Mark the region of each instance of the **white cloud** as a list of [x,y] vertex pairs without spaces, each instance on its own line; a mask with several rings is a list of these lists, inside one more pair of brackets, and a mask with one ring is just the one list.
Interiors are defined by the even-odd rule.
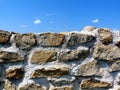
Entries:
[[23,28],[27,28],[27,25],[18,25]]
[[42,23],[41,20],[38,19],[34,21],[34,24],[41,24]]
[[99,21],[99,19],[96,19],[92,20],[92,23],[98,23]]

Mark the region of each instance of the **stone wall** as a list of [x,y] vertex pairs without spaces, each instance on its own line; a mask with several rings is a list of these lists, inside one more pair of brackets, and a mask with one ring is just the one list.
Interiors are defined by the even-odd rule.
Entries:
[[80,32],[74,32],[50,33],[46,33],[36,34],[30,33],[24,34],[9,32],[1,30],[0,31],[0,90],[120,90],[120,36],[120,32],[118,31],[111,31],[107,28],[97,28],[89,26],[87,26]]

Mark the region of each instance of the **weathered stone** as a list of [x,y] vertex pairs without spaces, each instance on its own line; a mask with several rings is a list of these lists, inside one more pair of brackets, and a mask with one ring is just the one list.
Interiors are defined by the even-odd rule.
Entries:
[[113,38],[112,34],[109,29],[105,28],[100,28],[102,29],[98,29],[98,32],[100,36],[101,41],[105,44],[107,44],[111,42],[112,42]]
[[14,40],[15,44],[16,42],[17,47],[19,47],[21,49],[27,49],[35,45],[36,42],[35,35],[31,33],[27,34],[16,34]]
[[24,72],[21,67],[17,67],[13,66],[14,67],[10,67],[10,68],[6,70],[6,78],[11,79],[19,79],[23,78],[24,74]]
[[73,86],[63,86],[59,87],[50,87],[50,89],[48,90],[73,90]]
[[6,31],[0,30],[0,44],[3,43],[7,43],[11,40],[10,39],[11,34],[10,33]]
[[96,39],[91,35],[84,34],[76,33],[72,33],[70,38],[68,42],[68,46],[72,46],[81,44],[85,44],[93,40],[94,39]]
[[32,57],[30,62],[34,64],[43,64],[47,62],[51,62],[56,60],[57,58],[57,52],[56,52],[53,50],[47,50],[41,51],[43,50],[39,51],[35,51]]
[[4,90],[17,90],[16,86],[11,82],[9,80],[5,80]]
[[68,61],[75,60],[79,60],[83,58],[86,58],[87,57],[89,53],[89,49],[87,48],[79,50],[74,50],[68,51],[60,52],[59,57],[59,61]]
[[90,79],[86,79],[82,81],[80,86],[81,86],[82,89],[89,89],[87,90],[96,88],[98,89],[101,88],[109,88],[113,86],[111,84],[107,82],[103,82],[95,79],[89,78]]
[[46,66],[43,67],[35,70],[31,75],[31,78],[35,78],[48,77],[59,77],[63,75],[67,75],[68,73],[68,67],[65,65],[59,63],[57,64],[56,64],[49,66],[46,67]]
[[95,27],[91,26],[86,26],[82,29],[85,31],[92,31],[96,29]]
[[13,52],[0,51],[0,63],[7,62],[14,62],[23,61],[24,59],[22,56],[17,53]]
[[115,45],[119,47],[120,49],[120,40],[117,40],[115,43]]
[[118,61],[114,61],[110,67],[109,71],[110,69],[110,72],[115,71],[120,71],[120,60],[116,60]]
[[38,38],[38,42],[40,45],[41,46],[46,46],[44,47],[48,46],[52,47],[61,46],[64,40],[65,36],[64,34],[50,33],[44,33],[39,35],[41,36]]
[[94,60],[94,61],[89,62],[85,64],[80,65],[77,69],[77,72],[76,73],[72,72],[77,76],[90,76],[97,75],[97,74],[99,71],[100,66],[98,65],[97,61]]
[[20,86],[18,90],[47,90],[47,88],[42,86],[35,83],[30,83],[32,84],[26,84],[22,86]]
[[106,45],[101,44],[97,44],[94,46],[93,53],[93,57],[98,60],[109,60],[110,61],[115,60],[120,58],[120,54],[119,51],[120,53],[120,48],[116,47],[118,46]]
[[66,76],[68,77],[64,76],[66,77],[54,78],[48,78],[48,81],[54,85],[56,86],[60,86],[68,84],[72,84],[75,80],[75,77],[71,76]]

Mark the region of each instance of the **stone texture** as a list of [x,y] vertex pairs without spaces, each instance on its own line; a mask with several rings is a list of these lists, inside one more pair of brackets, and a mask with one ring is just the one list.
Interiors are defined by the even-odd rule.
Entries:
[[0,52],[0,63],[7,62],[14,62],[23,61],[24,59],[22,56],[17,53],[13,52],[1,51]]
[[65,38],[65,35],[64,34],[50,33],[45,33],[38,35],[41,37],[38,38],[38,42],[40,45],[41,46],[45,46],[46,48],[46,46],[50,47],[54,47],[61,46]]
[[92,26],[86,26],[82,29],[85,31],[94,31],[96,28]]
[[98,32],[100,36],[101,41],[105,44],[111,43],[113,39],[113,38],[112,34],[109,29],[105,28],[100,28],[102,29],[98,29]]
[[10,33],[6,31],[0,30],[0,44],[3,43],[7,43],[11,40],[10,39],[11,34]]
[[39,69],[37,69],[31,74],[31,78],[35,78],[48,77],[59,77],[63,75],[67,75],[68,73],[68,67],[65,65],[63,65],[59,63],[54,65],[53,65],[45,67],[45,66]]
[[63,86],[61,87],[50,87],[50,89],[48,90],[73,90],[73,87],[71,86]]
[[73,46],[82,44],[86,44],[91,41],[95,39],[96,38],[91,35],[84,34],[78,33],[71,33],[71,36],[68,42],[68,46]]
[[99,71],[100,66],[98,65],[97,61],[94,60],[94,61],[89,62],[85,64],[80,65],[77,69],[78,69],[76,73],[74,74],[77,76],[90,76],[97,75],[97,74]]
[[115,45],[119,47],[120,49],[120,40],[117,40],[115,43]]
[[6,70],[6,78],[11,79],[19,79],[23,78],[24,74],[24,72],[21,67],[12,67]]
[[13,84],[11,84],[13,83],[8,80],[5,80],[4,90],[17,90],[16,86]]
[[15,44],[16,42],[17,47],[19,47],[21,49],[27,49],[35,45],[36,43],[35,35],[31,33],[27,33],[29,34],[16,34],[14,40]]
[[86,79],[82,81],[80,86],[81,86],[82,89],[89,89],[87,90],[96,88],[98,89],[101,88],[109,88],[113,86],[111,84],[106,82],[102,82],[98,80],[90,78],[88,79]]
[[80,50],[76,50],[66,51],[60,52],[59,57],[59,61],[68,61],[75,60],[79,60],[83,58],[86,58],[87,57],[89,53],[89,49],[87,48],[85,49]]
[[57,58],[57,52],[56,52],[53,50],[47,50],[41,51],[43,50],[39,51],[35,51],[31,59],[30,63],[35,64],[43,64],[47,62],[51,62],[56,60]]
[[97,44],[94,46],[93,53],[93,57],[98,60],[105,60],[112,61],[120,58],[120,54],[119,51],[120,53],[120,48],[116,47],[118,46],[106,45],[101,44]]
[[110,69],[110,72],[115,71],[120,71],[120,60],[116,60],[118,61],[114,61],[110,67],[109,71]]
[[35,83],[30,83],[32,84],[26,84],[22,86],[20,86],[18,90],[48,90],[46,88],[42,86]]
[[68,77],[65,76],[63,77],[58,78],[60,77],[57,78],[48,78],[48,81],[54,85],[55,86],[62,86],[67,84],[71,84],[74,83],[74,82],[76,78],[72,76],[66,76]]

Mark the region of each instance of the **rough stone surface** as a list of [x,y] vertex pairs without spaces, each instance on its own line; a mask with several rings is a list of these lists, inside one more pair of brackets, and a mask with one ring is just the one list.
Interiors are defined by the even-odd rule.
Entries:
[[23,61],[24,59],[22,56],[17,53],[13,52],[0,51],[0,63],[7,62],[14,62]]
[[105,44],[107,44],[111,42],[112,42],[113,38],[112,34],[109,29],[105,28],[100,28],[102,29],[98,29],[98,32],[100,36],[101,41]]
[[54,78],[48,78],[48,81],[54,85],[56,86],[60,86],[73,83],[75,81],[75,77],[71,76],[67,76],[67,77]]
[[24,72],[21,67],[13,67],[11,68],[6,70],[6,78],[11,79],[19,79],[23,78]]
[[115,45],[119,47],[120,49],[120,40],[117,40],[115,43]]
[[32,57],[30,62],[34,64],[43,64],[47,62],[51,62],[56,60],[57,58],[57,52],[56,52],[53,50],[47,50],[41,51],[43,50],[39,51],[35,51]]
[[119,51],[120,53],[120,48],[116,47],[118,46],[106,45],[100,44],[96,44],[93,51],[93,57],[98,60],[105,60],[112,61],[120,58],[120,54]]
[[73,46],[87,43],[93,40],[94,39],[96,39],[91,35],[84,34],[78,33],[71,33],[71,36],[68,42],[68,46]]
[[105,28],[101,29],[92,27],[90,26],[86,26],[83,31],[77,32],[50,33],[46,33],[36,34],[29,33],[23,34],[11,32],[11,33],[4,31],[0,31],[0,90],[119,90],[120,86],[120,47],[119,43],[120,37],[120,31],[109,31],[109,30]]
[[7,43],[11,40],[10,39],[11,34],[10,33],[6,31],[0,30],[0,44],[3,43]]
[[74,75],[81,76],[91,76],[96,75],[99,71],[100,66],[98,65],[97,61],[94,60],[94,61],[89,62],[85,64],[83,64],[79,66],[76,74]]
[[41,45],[39,46],[46,46],[44,47],[48,46],[53,47],[61,46],[63,42],[65,37],[64,34],[50,33],[44,33],[39,35],[41,36],[37,39],[40,40],[37,42]]
[[13,84],[11,84],[13,83],[8,80],[5,80],[4,90],[17,90],[16,86]]
[[92,31],[96,29],[95,27],[91,26],[86,26],[82,29],[85,31]]
[[35,45],[36,42],[35,35],[31,33],[27,34],[16,34],[14,40],[17,46],[21,49],[27,49]]
[[35,78],[48,77],[59,77],[63,75],[67,75],[68,73],[68,67],[64,65],[60,64],[55,64],[57,65],[53,65],[49,67],[49,65],[47,69],[47,67],[43,67],[34,71],[31,75],[31,78]]
[[46,88],[42,86],[35,83],[30,83],[32,84],[26,84],[22,86],[20,86],[18,90],[48,90]]
[[113,71],[120,71],[120,60],[116,60],[118,61],[114,61],[110,67],[110,71],[112,72]]
[[50,90],[73,90],[73,87],[71,86],[64,86],[60,87],[50,87]]
[[110,88],[112,85],[110,83],[106,82],[102,82],[98,80],[90,78],[82,81],[80,86],[81,86],[82,89],[87,89],[90,90],[88,89],[101,88]]
[[74,50],[62,52],[60,52],[59,56],[59,60],[62,61],[68,61],[75,60],[79,60],[83,58],[86,58],[87,57],[89,53],[89,49],[83,49],[81,50]]

